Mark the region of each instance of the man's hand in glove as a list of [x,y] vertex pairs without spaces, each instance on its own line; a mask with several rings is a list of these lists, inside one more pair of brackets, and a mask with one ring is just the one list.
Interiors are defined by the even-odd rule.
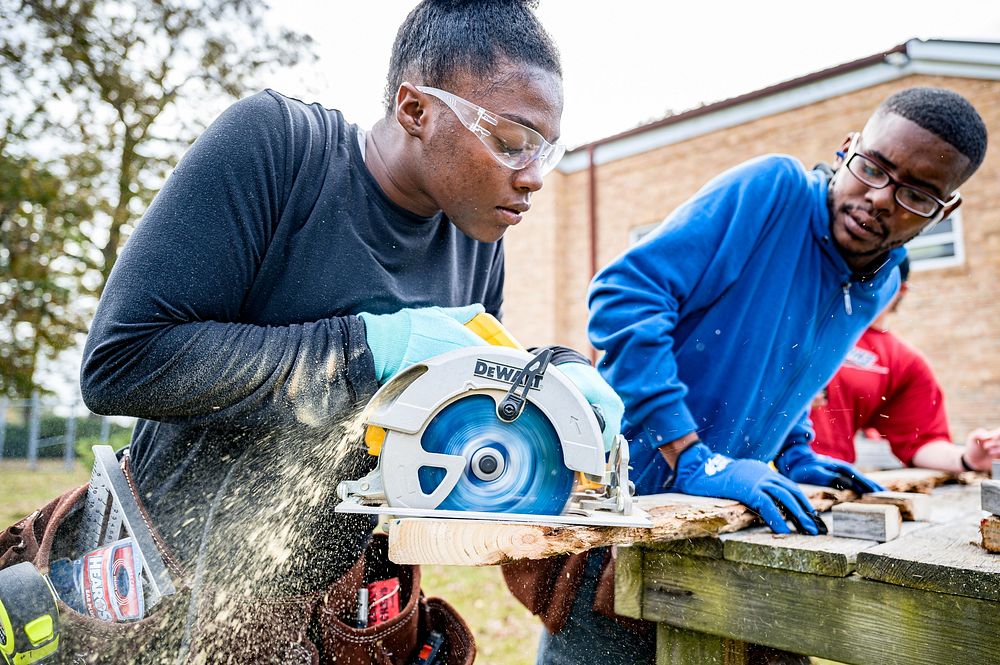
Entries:
[[859,494],[882,491],[886,488],[861,474],[851,464],[814,453],[807,443],[796,443],[783,450],[775,460],[775,465],[779,472],[797,483],[803,483],[831,487],[838,489],[850,489]]
[[808,500],[794,483],[778,474],[765,463],[757,460],[730,458],[714,452],[705,443],[697,442],[686,449],[678,456],[672,490],[684,493],[703,496],[729,498],[739,501],[759,515],[775,533],[791,533],[784,519],[790,519],[798,532],[813,535],[827,533],[826,526],[813,509]]

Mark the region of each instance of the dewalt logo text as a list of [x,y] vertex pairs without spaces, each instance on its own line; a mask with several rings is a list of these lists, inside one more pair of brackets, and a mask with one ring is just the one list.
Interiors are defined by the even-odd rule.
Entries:
[[[483,360],[477,359],[474,371],[474,375],[495,380],[512,385],[516,383],[520,385],[524,385],[524,380],[522,377],[522,368]],[[540,389],[543,376],[535,375],[529,389],[536,390]]]

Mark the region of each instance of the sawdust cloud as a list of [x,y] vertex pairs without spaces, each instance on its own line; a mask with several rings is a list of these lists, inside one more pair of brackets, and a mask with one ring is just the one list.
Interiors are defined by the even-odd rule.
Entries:
[[[207,522],[192,519],[191,531],[202,529],[199,555],[187,573],[188,588],[154,609],[143,623],[122,627],[122,639],[100,640],[84,651],[70,650],[64,663],[221,663],[300,662],[293,652],[303,637],[304,621],[293,621],[282,628],[283,609],[301,601],[322,598],[324,591],[353,564],[374,523],[368,516],[334,514],[338,482],[360,477],[374,466],[376,458],[367,455],[362,442],[364,411],[356,410],[339,422],[328,424],[299,412],[299,426],[270,432],[256,438],[240,455],[221,461],[228,467],[224,480],[206,500],[211,503]],[[275,640],[286,642],[291,652],[272,660]],[[299,654],[308,663],[308,652]]]

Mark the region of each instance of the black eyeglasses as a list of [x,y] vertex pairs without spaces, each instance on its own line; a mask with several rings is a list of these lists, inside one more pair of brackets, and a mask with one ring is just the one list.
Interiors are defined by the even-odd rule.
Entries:
[[894,186],[894,199],[903,208],[921,217],[932,218],[945,207],[955,204],[961,196],[957,191],[950,201],[946,202],[921,189],[901,183],[889,174],[887,170],[871,157],[857,152],[857,145],[860,134],[856,134],[852,141],[844,164],[856,178],[869,187],[876,189]]

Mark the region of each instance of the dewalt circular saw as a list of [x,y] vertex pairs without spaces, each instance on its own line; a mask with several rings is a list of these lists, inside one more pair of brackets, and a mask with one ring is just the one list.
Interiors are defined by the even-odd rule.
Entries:
[[628,446],[619,435],[606,457],[598,414],[569,379],[551,363],[551,349],[532,354],[521,348],[491,316],[481,314],[469,324],[484,340],[501,345],[466,347],[413,365],[391,379],[374,395],[365,412],[366,442],[370,453],[380,457],[376,468],[361,479],[339,483],[337,511],[543,523],[626,526],[652,526],[647,514],[633,507],[628,480]]
[[30,562],[24,562],[0,570],[0,653],[6,665],[26,665],[30,663],[54,662],[59,646],[60,625],[56,594],[48,580]]

